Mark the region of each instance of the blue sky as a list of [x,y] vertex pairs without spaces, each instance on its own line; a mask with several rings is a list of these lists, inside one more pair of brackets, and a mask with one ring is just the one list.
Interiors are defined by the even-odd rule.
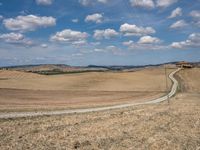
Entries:
[[98,65],[136,65],[153,64],[174,61],[179,61],[183,60],[190,61],[200,61],[200,0],[194,0],[190,1],[186,0],[0,0],[0,66],[30,64],[57,63],[73,65],[87,65],[91,64]]

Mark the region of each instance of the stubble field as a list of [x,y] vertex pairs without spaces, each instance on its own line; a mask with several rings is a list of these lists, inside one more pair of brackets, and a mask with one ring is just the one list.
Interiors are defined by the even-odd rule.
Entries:
[[[59,75],[54,75],[48,76],[22,72],[16,71],[0,71],[0,112],[11,111],[17,111],[49,109],[64,109],[90,107],[96,107],[100,106],[118,104],[132,102],[137,102],[144,101],[162,96],[166,93],[165,76],[165,72],[163,68],[153,68],[149,69],[146,69],[133,72],[93,72],[73,74]],[[168,72],[169,73],[174,69],[169,69]],[[170,87],[171,82],[168,81]]]
[[80,150],[97,149],[121,150],[124,149],[151,149],[149,150],[162,149],[166,150],[173,149],[180,150],[184,149],[197,150],[200,148],[200,97],[199,85],[200,81],[199,77],[200,73],[200,69],[193,69],[189,70],[183,70],[178,73],[177,77],[180,82],[179,91],[176,96],[170,99],[170,103],[164,102],[159,104],[151,105],[137,106],[124,109],[100,112],[54,116],[35,117],[31,118],[11,119],[0,120],[0,146],[1,150],[8,149],[82,149]]

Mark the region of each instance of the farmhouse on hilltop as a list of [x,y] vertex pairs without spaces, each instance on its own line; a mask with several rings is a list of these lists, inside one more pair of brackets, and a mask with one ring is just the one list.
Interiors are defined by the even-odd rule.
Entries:
[[180,68],[192,68],[194,66],[190,63],[185,61],[181,61],[181,62],[176,63],[176,66]]

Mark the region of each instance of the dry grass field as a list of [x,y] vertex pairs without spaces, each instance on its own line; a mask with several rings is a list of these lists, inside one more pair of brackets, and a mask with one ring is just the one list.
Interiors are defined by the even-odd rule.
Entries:
[[[11,111],[40,110],[41,109],[64,109],[82,107],[95,107],[129,102],[132,101],[134,102],[143,101],[159,97],[165,94],[166,90],[165,79],[165,73],[163,68],[151,68],[132,72],[92,72],[72,74],[56,75],[47,76],[45,75],[41,75],[16,71],[0,71],[0,112]],[[169,69],[168,72],[169,73],[173,70]],[[168,84],[171,84],[170,80]]]
[[179,75],[181,82],[180,80],[181,84],[181,89],[179,89],[183,92],[192,93],[200,93],[200,70],[199,68],[196,68],[192,69],[188,69],[180,72],[179,74],[181,75]]
[[98,149],[121,150],[128,149],[132,150],[139,149],[139,150],[143,149],[158,150],[162,149],[167,150],[200,150],[200,96],[199,83],[200,69],[182,70],[178,75],[179,80],[183,81],[178,94],[170,100],[170,105],[166,102],[154,105],[149,105],[126,108],[113,111],[109,111],[90,113],[44,117],[28,118],[14,119],[0,120],[0,150],[15,149],[78,149],[83,150]]

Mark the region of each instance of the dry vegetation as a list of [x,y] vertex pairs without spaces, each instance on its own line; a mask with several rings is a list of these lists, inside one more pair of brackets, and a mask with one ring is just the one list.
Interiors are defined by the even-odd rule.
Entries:
[[174,149],[179,150],[187,149],[192,150],[198,150],[200,147],[200,96],[199,86],[200,80],[199,78],[200,74],[200,69],[194,69],[190,70],[184,70],[180,72],[178,76],[179,80],[184,81],[177,96],[172,98],[169,106],[166,102],[159,104],[133,107],[112,111],[98,112],[94,113],[78,114],[58,116],[44,117],[1,120],[0,123],[0,150],[9,149],[86,149],[84,150],[93,149],[111,149],[115,150],[134,149],[150,149],[155,150],[166,149],[170,150]]
[[[93,72],[74,74],[56,75],[48,76],[22,72],[16,71],[0,71],[0,111],[21,111],[28,110],[51,109],[59,109],[81,107],[93,107],[105,105],[109,105],[129,102],[134,100],[134,102],[143,101],[159,97],[164,94],[166,89],[165,84],[165,76],[163,68],[156,68],[152,69],[146,69],[138,71],[132,72]],[[169,73],[173,70],[168,70]]]
[[[56,75],[48,76],[22,72],[14,71],[0,71],[0,79],[1,81],[0,88],[25,89],[34,90],[66,90],[75,91],[73,90],[83,91],[87,90],[88,91],[142,91],[146,90],[157,91],[165,90],[165,84],[161,81],[165,81],[164,70],[163,68],[152,68],[150,69],[146,69],[134,72],[93,72],[73,74],[60,75]],[[161,84],[154,84],[159,83]]]
[[12,120],[1,120],[0,145],[1,149],[48,149],[74,149],[131,149],[192,149],[196,150],[200,145],[200,121],[199,117],[200,113],[199,97],[195,95],[191,96],[189,102],[187,97],[183,97],[181,96],[177,97],[175,101],[171,102],[170,108],[166,103],[158,105],[152,105],[133,108],[109,112],[89,113],[90,114],[75,115],[59,116],[45,117],[31,118]]
[[179,75],[181,82],[180,80],[181,84],[181,89],[179,89],[183,92],[192,93],[200,93],[200,69],[198,68],[194,68],[192,69],[188,69],[180,72],[179,74],[181,75]]

